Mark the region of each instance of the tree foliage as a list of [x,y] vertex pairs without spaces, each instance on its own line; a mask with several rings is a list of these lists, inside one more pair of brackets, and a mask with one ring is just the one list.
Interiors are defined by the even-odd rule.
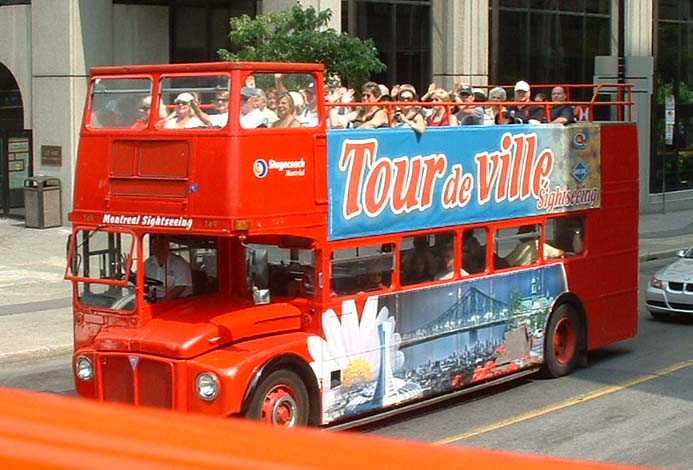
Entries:
[[346,83],[353,85],[365,82],[371,74],[383,71],[387,68],[378,58],[378,53],[371,39],[363,40],[340,33],[327,26],[332,16],[331,10],[327,9],[318,13],[313,7],[304,8],[299,3],[289,10],[272,12],[252,19],[247,15],[230,18],[230,34],[231,50],[221,49],[217,52],[224,61],[295,62],[322,63],[326,66],[326,76],[338,75]]

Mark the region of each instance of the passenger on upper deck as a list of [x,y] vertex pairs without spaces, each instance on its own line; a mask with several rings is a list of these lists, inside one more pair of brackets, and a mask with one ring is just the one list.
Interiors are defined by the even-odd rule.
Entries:
[[191,105],[194,112],[208,127],[225,127],[228,122],[229,93],[225,91],[218,94],[216,98],[216,104],[217,114],[209,115],[200,109],[199,105],[195,99]]
[[188,93],[180,93],[174,101],[175,111],[172,116],[166,118],[163,122],[163,128],[168,129],[194,128],[199,127],[204,127],[204,123],[199,118],[195,116],[191,105],[194,100],[193,94]]
[[278,119],[272,126],[273,128],[286,127],[301,127],[301,123],[296,114],[296,110],[292,96],[288,93],[282,93],[278,99],[277,112]]
[[[341,128],[347,127],[350,123],[348,117],[352,110],[347,106],[342,106],[338,107],[328,107],[328,127]],[[354,101],[355,90],[339,86],[336,87],[327,94],[325,98],[328,103],[350,103]]]
[[[425,131],[426,123],[419,107],[411,105],[403,105],[394,112],[394,127],[399,127],[406,125],[410,127],[418,133],[421,134]],[[411,85],[406,84],[400,86],[398,94],[395,98],[395,101],[405,102],[409,103],[418,101],[418,97],[415,88]]]
[[[267,117],[268,121],[268,125],[271,126],[279,119],[275,111],[268,107],[268,103],[267,94],[263,90],[258,88],[256,91],[258,102],[258,109]],[[275,110],[276,108],[276,95],[274,96],[275,104]]]
[[[506,110],[504,106],[498,105],[494,105],[487,107],[485,112],[492,123],[499,124],[503,123],[503,116]],[[489,93],[488,101],[492,103],[499,103],[503,102],[507,100],[507,95],[505,90],[501,87],[496,87],[491,89]]]
[[433,106],[433,112],[426,118],[426,123],[428,127],[449,126],[455,126],[459,125],[457,117],[452,113],[448,106],[442,104],[450,101],[449,93],[443,89],[437,88],[430,93],[430,98],[432,102],[441,103]]
[[240,123],[242,128],[250,128],[267,127],[268,119],[259,109],[259,102],[258,104],[256,89],[251,87],[246,86],[241,89],[241,99],[242,97]]
[[[574,106],[566,104],[551,107],[551,123],[557,123],[567,125],[575,122],[575,111]],[[552,101],[561,103],[566,101],[567,97],[563,87],[558,86],[553,88],[551,93]]]
[[315,93],[315,88],[314,83],[310,83],[308,87],[302,88],[300,92],[304,100],[305,104],[298,117],[301,124],[305,127],[316,127],[318,124],[318,120],[317,99]]
[[530,105],[530,87],[528,83],[521,80],[516,83],[514,89],[515,95],[514,100],[523,104],[509,106],[507,110],[505,123],[510,124],[521,123],[538,124],[547,122],[546,115],[543,106]]
[[473,104],[476,98],[474,92],[470,86],[462,86],[459,91],[459,97],[458,101],[462,103],[456,116],[461,126],[462,125],[479,125],[483,124],[484,116],[484,112],[483,107]]
[[145,276],[158,281],[162,283],[162,286],[153,286],[154,296],[157,301],[164,300],[171,300],[192,295],[192,274],[190,265],[182,258],[175,254],[169,252],[169,239],[164,235],[150,235],[150,256],[144,263]]
[[[374,106],[365,106],[355,111],[351,111],[346,117],[346,119],[341,119],[333,118],[333,113],[330,114],[330,120],[332,128],[342,128],[352,126],[355,128],[376,128],[388,126],[388,118],[387,113],[382,107],[373,105]],[[362,88],[362,99],[364,103],[377,103],[381,95],[381,91],[377,83],[373,82],[366,82]]]
[[144,129],[148,126],[150,113],[151,109],[151,96],[145,96],[140,102],[139,110],[141,114],[141,118],[137,119],[131,127],[131,129],[139,130]]

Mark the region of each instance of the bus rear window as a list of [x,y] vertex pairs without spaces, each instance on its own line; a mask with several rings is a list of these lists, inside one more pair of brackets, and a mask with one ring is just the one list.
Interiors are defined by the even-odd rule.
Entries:
[[98,79],[93,82],[91,94],[91,112],[88,118],[87,127],[99,129],[141,129],[145,128],[151,105],[152,81],[146,78],[122,78],[120,79]]

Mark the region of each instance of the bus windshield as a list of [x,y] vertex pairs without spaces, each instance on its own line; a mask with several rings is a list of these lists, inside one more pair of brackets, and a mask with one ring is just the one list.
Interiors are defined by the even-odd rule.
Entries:
[[134,277],[131,273],[135,250],[134,236],[130,233],[97,230],[80,230],[75,233],[68,266],[68,277],[78,281],[79,303],[84,305],[107,308],[117,310],[133,310],[135,306],[135,294]]

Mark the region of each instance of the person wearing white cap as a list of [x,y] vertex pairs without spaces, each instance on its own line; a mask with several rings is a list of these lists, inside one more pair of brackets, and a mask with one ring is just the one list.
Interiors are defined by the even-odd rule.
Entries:
[[542,106],[533,106],[529,105],[531,96],[530,91],[530,86],[525,80],[520,80],[515,84],[514,91],[515,93],[514,100],[523,104],[508,106],[505,117],[505,123],[510,124],[521,123],[538,124],[547,122],[545,110]]
[[175,114],[165,121],[163,127],[167,129],[175,129],[188,128],[205,127],[204,123],[197,117],[196,117],[192,108],[192,103],[194,100],[193,94],[185,92],[179,94],[174,101],[175,109]]
[[267,127],[268,121],[267,117],[259,108],[259,102],[257,98],[257,91],[255,87],[244,86],[241,91],[241,110],[240,123],[242,127],[247,129],[250,128]]

